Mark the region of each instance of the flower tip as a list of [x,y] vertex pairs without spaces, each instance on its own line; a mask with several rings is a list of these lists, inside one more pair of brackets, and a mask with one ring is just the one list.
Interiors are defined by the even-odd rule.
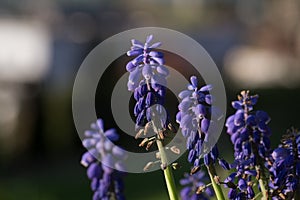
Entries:
[[193,86],[195,87],[193,88],[197,88],[198,84],[198,81],[196,76],[192,76],[190,77],[190,81],[192,85]]
[[103,131],[104,129],[104,125],[103,120],[99,118],[100,119],[97,119],[96,123],[99,129],[99,130]]
[[136,67],[132,62],[132,61],[128,62],[126,65],[126,69],[128,72],[132,72]]
[[161,42],[157,42],[153,44],[148,48],[155,48],[160,47],[162,43]]
[[203,92],[207,92],[213,89],[213,86],[211,84],[207,84],[209,85],[206,85],[201,88],[200,89],[199,91]]
[[135,39],[132,39],[131,42],[132,45],[135,46],[142,48],[143,46],[143,44],[139,41]]
[[244,108],[243,107],[243,106],[242,102],[238,101],[234,101],[231,103],[233,108],[237,110]]
[[151,35],[148,35],[146,40],[146,44],[147,42],[149,44],[153,38],[153,37],[152,33]]
[[80,163],[82,166],[87,167],[88,167],[88,163],[84,160],[81,160]]
[[117,133],[115,129],[110,129],[106,131],[105,130],[105,135],[109,140],[114,141],[118,140],[119,139],[119,135]]

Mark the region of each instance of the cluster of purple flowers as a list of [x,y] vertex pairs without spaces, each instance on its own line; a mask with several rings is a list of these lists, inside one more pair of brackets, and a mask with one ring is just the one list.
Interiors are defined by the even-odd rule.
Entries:
[[113,144],[112,142],[116,141],[119,137],[115,130],[111,129],[104,131],[103,121],[99,118],[96,122],[91,124],[91,130],[87,130],[85,133],[85,138],[82,142],[83,146],[89,150],[85,153],[84,153],[81,160],[81,164],[85,167],[87,167],[87,175],[91,182],[91,188],[94,193],[93,200],[108,200],[112,198],[119,200],[125,199],[123,192],[123,184],[122,177],[125,167],[123,162],[126,158],[126,154],[124,150]]
[[208,92],[212,89],[212,85],[207,85],[202,87],[198,87],[198,81],[196,76],[193,76],[190,78],[191,84],[188,85],[187,90],[184,90],[178,94],[181,101],[178,107],[179,111],[176,116],[176,120],[180,125],[181,130],[184,137],[187,138],[187,143],[186,145],[189,152],[188,159],[189,162],[194,164],[195,167],[200,166],[200,157],[204,155],[204,162],[207,166],[211,164],[216,162],[218,158],[218,150],[216,145],[208,152],[203,153],[203,143],[209,139],[208,130],[210,125],[213,125],[213,121],[211,120],[212,104],[212,95]]
[[150,43],[154,37],[151,35],[147,37],[145,44],[143,44],[139,41],[135,39],[131,40],[132,45],[131,49],[127,53],[128,56],[135,56],[135,58],[127,63],[126,70],[130,73],[129,77],[128,86],[128,91],[133,91],[141,85],[148,84],[143,81],[151,83],[151,85],[157,92],[162,85],[166,85],[166,77],[169,73],[168,69],[164,65],[165,62],[163,52],[153,50],[161,45],[160,41],[151,45]]
[[130,73],[128,83],[128,90],[134,92],[134,97],[136,101],[134,109],[134,114],[136,117],[136,127],[137,131],[144,130],[143,127],[145,127],[147,123],[157,119],[156,125],[158,129],[166,129],[166,127],[169,122],[167,114],[164,109],[162,105],[164,104],[166,91],[166,78],[169,74],[168,69],[164,65],[165,62],[163,53],[154,50],[162,44],[158,42],[151,45],[150,44],[154,36],[151,35],[147,37],[145,44],[144,44],[137,40],[133,39],[131,49],[127,53],[128,56],[136,56],[133,60],[129,61],[126,67],[127,71]]
[[269,184],[270,190],[270,194],[273,200],[286,199],[294,199],[296,192],[300,190],[300,132],[292,128],[286,135],[284,135],[280,145],[272,152],[271,157],[268,163],[269,163],[270,179]]
[[[255,195],[253,188],[253,185],[251,181],[251,176],[256,175],[256,172],[254,171],[249,171],[249,170],[244,173],[245,174],[240,174],[240,172],[235,172],[231,174],[230,175],[230,176],[226,178],[224,182],[225,182],[230,189],[229,188],[228,197],[230,199],[240,200],[247,199],[253,199]],[[237,182],[235,185],[235,180],[237,180]]]
[[214,196],[214,193],[211,187],[207,187],[207,186],[204,181],[207,181],[207,178],[204,172],[202,171],[198,171],[198,172],[192,175],[185,173],[184,176],[185,177],[180,180],[180,184],[184,187],[183,188],[180,193],[181,199],[184,200],[207,200],[211,197]]
[[237,170],[233,173],[224,181],[230,189],[228,196],[231,199],[241,199],[246,198],[250,199],[254,197],[254,192],[252,187],[253,183],[252,180],[255,177],[259,179],[265,175],[264,170],[264,164],[270,151],[270,139],[271,131],[267,124],[270,120],[270,118],[266,112],[262,111],[254,111],[253,106],[257,103],[258,97],[257,95],[250,96],[248,91],[242,91],[238,97],[238,101],[233,101],[232,104],[233,108],[237,110],[235,114],[228,117],[226,122],[227,132],[230,136],[234,147],[234,154],[235,160],[231,167]]
[[[214,194],[210,187],[205,186],[202,181],[206,178],[204,173],[201,169],[201,157],[203,157],[203,161],[214,178],[218,179],[213,166],[218,161],[223,168],[229,169],[229,164],[224,159],[220,159],[217,144],[208,150],[204,148],[205,142],[208,142],[209,138],[209,127],[214,125],[216,119],[212,119],[212,111],[218,116],[217,110],[212,105],[213,98],[210,93],[212,86],[208,85],[201,87],[198,86],[198,81],[196,76],[192,76],[190,79],[190,83],[187,88],[178,94],[181,101],[178,107],[179,111],[176,116],[176,120],[180,125],[183,135],[186,139],[186,147],[189,152],[188,157],[188,161],[194,165],[191,171],[191,175],[186,174],[184,179],[181,180],[181,184],[185,186],[181,192],[182,199],[206,199],[214,195]],[[205,191],[205,193],[201,192]]]
[[[190,174],[184,174],[184,178],[179,181],[183,188],[180,195],[183,200],[207,200],[215,194],[218,199],[224,199],[220,185],[223,184],[229,188],[228,198],[236,200],[255,199],[254,185],[256,185],[266,199],[272,198],[273,200],[286,199],[295,199],[300,190],[300,132],[293,128],[282,138],[280,146],[271,152],[270,141],[271,131],[268,125],[270,118],[266,112],[252,109],[258,100],[258,95],[250,95],[250,91],[242,91],[238,96],[238,100],[232,102],[232,107],[236,110],[234,114],[228,117],[225,125],[234,148],[234,162],[230,164],[219,156],[217,145],[208,148],[213,131],[219,116],[218,110],[213,106],[213,97],[210,93],[212,89],[211,84],[200,87],[196,76],[191,76],[189,86],[178,95],[181,100],[178,106],[179,111],[175,117],[180,126],[182,134],[186,139],[186,147],[188,151],[188,161],[194,165]],[[160,153],[164,151],[162,141],[169,131],[176,132],[169,120],[168,114],[163,107],[165,101],[168,70],[165,65],[164,54],[156,50],[162,44],[158,42],[151,44],[153,36],[149,35],[144,43],[134,39],[130,41],[132,45],[127,55],[134,58],[127,63],[126,70],[130,73],[127,85],[129,91],[132,91],[136,102],[133,112],[136,118],[136,124],[137,138],[150,132],[156,136],[149,138],[145,138],[139,145],[147,144],[147,150],[156,140]],[[122,178],[125,170],[124,161],[127,155],[122,149],[112,143],[118,140],[119,136],[114,129],[104,130],[103,120],[99,119],[91,125],[91,130],[87,130],[82,144],[88,151],[82,156],[81,163],[87,170],[87,175],[91,182],[91,188],[94,193],[93,200],[125,199],[123,192],[124,188]],[[232,170],[229,176],[222,183],[214,168],[217,161],[224,170]],[[166,173],[170,177],[166,155],[162,154],[157,154]],[[211,184],[205,184],[207,178],[205,172],[200,169],[205,165],[211,178]],[[154,162],[149,162],[145,168],[151,166]],[[176,188],[170,184],[168,190]],[[175,150],[171,148],[174,153],[180,150]]]
[[[136,88],[134,92],[134,97],[136,101],[136,103],[134,109],[134,114],[137,118],[136,119],[136,123],[137,129],[138,129],[145,126],[147,122],[149,122],[153,119],[153,115],[154,111],[158,112],[160,117],[161,117],[161,126],[165,128],[165,117],[162,117],[164,113],[159,109],[162,109],[162,105],[164,104],[164,100],[166,89],[164,86],[160,86],[160,88],[156,91],[153,87],[149,87],[143,82],[145,81],[141,81],[139,87]],[[152,106],[156,104],[156,106],[152,107]]]

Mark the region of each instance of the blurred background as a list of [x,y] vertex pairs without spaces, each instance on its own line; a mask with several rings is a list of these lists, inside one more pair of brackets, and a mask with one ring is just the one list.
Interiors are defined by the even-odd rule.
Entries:
[[[231,114],[230,101],[234,99],[241,89],[250,89],[261,96],[257,108],[267,111],[272,118],[270,125],[273,131],[272,145],[277,146],[281,135],[291,126],[300,127],[299,117],[300,105],[300,2],[296,0],[276,1],[266,1],[254,0],[250,1],[184,0],[143,0],[139,1],[129,0],[125,1],[93,0],[88,1],[80,0],[25,0],[21,1],[7,0],[0,0],[0,200],[32,200],[91,199],[92,194],[89,188],[89,182],[86,176],[86,171],[79,163],[81,155],[85,150],[82,148],[72,120],[71,99],[73,83],[77,71],[85,56],[100,42],[113,35],[128,29],[146,26],[155,26],[173,29],[188,35],[199,42],[213,58],[222,74],[227,92],[228,108],[227,115]],[[167,199],[164,182],[160,171],[146,174],[128,174],[125,180],[125,194],[129,200],[142,199]],[[224,131],[221,137],[220,151],[227,160],[232,160],[230,140]],[[184,167],[174,173],[178,181],[183,173],[189,169],[184,156],[180,161]]]

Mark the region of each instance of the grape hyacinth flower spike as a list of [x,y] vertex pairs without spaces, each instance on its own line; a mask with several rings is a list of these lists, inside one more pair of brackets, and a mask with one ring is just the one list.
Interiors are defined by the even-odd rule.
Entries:
[[91,129],[84,132],[85,137],[82,143],[84,147],[89,150],[83,154],[81,161],[82,165],[87,168],[87,175],[91,182],[91,188],[94,193],[93,200],[107,200],[113,198],[117,200],[121,200],[125,199],[123,192],[123,182],[122,177],[124,173],[120,171],[125,171],[124,163],[123,163],[126,158],[126,154],[125,151],[117,146],[113,145],[112,141],[113,142],[118,140],[119,136],[114,129],[111,129],[104,131],[103,121],[99,118],[96,122],[91,124]]
[[152,89],[159,93],[163,96],[165,92],[166,78],[169,74],[168,69],[164,66],[165,62],[163,53],[156,51],[155,48],[159,47],[162,43],[158,42],[151,45],[150,44],[154,36],[149,35],[146,40],[145,44],[143,44],[139,41],[134,39],[131,41],[132,45],[131,49],[127,53],[128,56],[135,56],[135,58],[127,63],[126,70],[130,73],[129,77],[128,86],[128,91],[135,91],[139,86],[144,85],[151,82]]
[[299,182],[300,176],[300,132],[293,128],[284,135],[278,148],[274,149],[272,153],[269,161],[270,181],[269,179],[270,194],[273,200],[286,199],[295,199],[293,200],[299,199],[295,197],[299,194],[300,190],[300,180]]
[[182,131],[183,136],[187,138],[187,148],[189,152],[188,160],[196,166],[198,166],[199,161],[199,157],[204,155],[206,164],[208,165],[212,162],[216,162],[218,155],[218,151],[216,146],[210,151],[204,153],[203,148],[204,142],[208,141],[209,137],[208,133],[208,129],[212,122],[211,117],[211,110],[212,97],[208,91],[212,90],[212,85],[207,85],[198,89],[198,81],[195,75],[190,78],[191,83],[188,87],[188,89],[180,92],[179,97],[181,101],[178,107],[179,111],[177,114],[176,119],[179,124]]
[[[130,50],[126,54],[134,58],[126,64],[126,69],[129,73],[128,84],[128,90],[134,92],[134,98],[136,102],[133,112],[136,118],[136,139],[140,138],[143,135],[147,136],[152,135],[148,138],[144,138],[139,146],[146,146],[147,150],[156,143],[159,151],[159,161],[164,172],[166,182],[170,198],[172,200],[178,199],[176,188],[171,169],[169,165],[165,150],[166,150],[163,143],[165,137],[169,136],[171,133],[176,131],[169,121],[168,115],[163,106],[165,101],[166,87],[167,82],[166,79],[169,73],[168,69],[164,66],[165,62],[163,53],[160,52],[154,49],[158,47],[162,44],[159,42],[152,44],[153,36],[149,35],[144,44],[136,39],[131,40],[132,45]],[[149,162],[144,169],[148,169],[152,164],[158,162]],[[168,148],[172,150],[173,148]]]
[[[154,36],[151,35],[147,37],[145,44],[143,44],[139,41],[134,39],[131,41],[132,45],[131,49],[127,53],[128,56],[136,56],[133,60],[129,61],[126,68],[129,73],[128,84],[128,90],[134,92],[134,97],[136,101],[136,104],[134,108],[134,114],[136,117],[136,128],[138,133],[140,131],[140,127],[151,126],[149,122],[155,119],[161,121],[155,125],[159,129],[163,129],[172,128],[172,126],[169,122],[168,118],[167,113],[164,112],[163,105],[165,101],[166,87],[167,82],[166,78],[169,74],[168,69],[164,65],[165,62],[163,53],[159,52],[154,49],[161,45],[160,41],[151,45],[150,44]],[[157,117],[154,116],[155,113]],[[159,117],[162,119],[157,119]]]
[[251,96],[249,91],[242,91],[240,95],[238,95],[238,100],[232,102],[232,106],[236,110],[235,114],[228,117],[226,122],[227,132],[230,135],[231,141],[234,146],[234,152],[235,162],[231,165],[236,171],[229,176],[225,181],[230,189],[228,196],[230,199],[243,198],[253,199],[254,195],[252,186],[256,180],[258,180],[260,189],[262,192],[264,199],[268,199],[268,194],[266,186],[266,171],[265,167],[266,159],[270,151],[270,139],[271,131],[267,124],[270,122],[270,118],[266,112],[258,110],[254,112],[253,107],[258,101],[258,95],[253,95]]
[[188,157],[188,161],[194,165],[191,171],[192,174],[197,172],[201,167],[200,158],[203,157],[203,161],[207,168],[211,179],[214,190],[218,199],[224,199],[224,197],[218,181],[219,179],[217,175],[214,166],[218,159],[222,166],[227,166],[228,164],[224,159],[220,159],[218,149],[216,145],[207,151],[205,145],[209,144],[210,137],[214,137],[208,134],[209,127],[214,125],[217,119],[211,119],[212,113],[216,111],[212,105],[213,98],[209,92],[212,90],[212,85],[207,85],[202,87],[198,87],[198,81],[196,76],[191,76],[190,81],[190,85],[188,85],[187,89],[179,93],[179,97],[181,101],[178,107],[179,111],[176,116],[176,119],[179,124],[182,131],[183,136],[188,140],[186,145],[189,152]]

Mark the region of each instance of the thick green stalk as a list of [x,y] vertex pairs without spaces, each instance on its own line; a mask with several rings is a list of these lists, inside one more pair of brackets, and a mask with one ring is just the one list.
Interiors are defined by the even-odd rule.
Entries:
[[168,166],[168,162],[164,147],[163,146],[162,141],[159,139],[156,140],[156,141],[158,148],[158,149],[160,153],[161,161],[163,166],[165,165],[166,167],[167,168],[163,170],[164,172],[165,179],[169,195],[170,199],[171,200],[178,200],[178,196],[176,187],[173,175],[172,170],[170,166]]
[[263,163],[261,159],[258,160],[260,161],[258,161],[260,165],[256,166],[256,171],[258,172],[259,176],[258,183],[260,187],[262,195],[262,200],[268,200],[268,191],[266,187],[266,180],[264,168],[261,167],[263,167]]
[[208,165],[210,166],[207,166],[209,176],[211,180],[212,185],[215,193],[218,200],[225,200],[225,198],[222,190],[220,184],[216,183],[215,177],[216,175],[216,171],[213,165]]
[[[169,165],[166,153],[165,154],[165,150],[163,146],[162,140],[159,135],[159,131],[157,127],[156,128],[155,118],[156,120],[155,115],[153,116],[152,125],[153,129],[157,136],[156,142],[160,154],[162,166],[166,168],[163,169],[164,173],[165,180],[167,187],[170,200],[179,200],[177,192],[177,190],[174,179],[171,167]],[[151,90],[149,80],[146,81],[149,92]]]
[[263,179],[260,178],[258,181],[260,186],[261,191],[263,198],[262,196],[262,200],[268,200],[268,193],[265,187],[265,183],[264,183]]

